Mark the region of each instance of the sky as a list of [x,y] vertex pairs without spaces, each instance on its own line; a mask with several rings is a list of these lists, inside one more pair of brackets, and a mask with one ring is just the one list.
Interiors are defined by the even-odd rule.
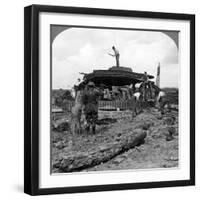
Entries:
[[112,52],[112,48],[113,44],[120,52],[120,66],[129,67],[135,72],[142,73],[145,71],[149,74],[156,76],[158,63],[160,62],[160,87],[178,87],[178,50],[173,40],[163,33],[154,31],[123,30],[100,29],[87,28],[69,28],[58,35],[54,40],[52,44],[52,81],[53,89],[66,88],[71,89],[79,77],[81,80],[83,76],[79,74],[79,72],[90,73],[95,69],[107,69],[110,67],[115,66],[115,59],[107,54]]

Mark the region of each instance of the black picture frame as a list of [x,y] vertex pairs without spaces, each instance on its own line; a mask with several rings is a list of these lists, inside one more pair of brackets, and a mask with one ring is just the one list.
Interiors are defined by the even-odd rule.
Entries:
[[[51,6],[43,5],[32,5],[24,8],[24,92],[25,90],[24,97],[24,192],[31,195],[39,195],[54,194],[67,193],[90,192],[133,189],[154,188],[182,186],[195,185],[195,15],[187,14],[164,13],[158,12],[150,12],[123,10],[100,9],[94,8],[72,7]],[[105,16],[113,16],[149,18],[158,19],[183,20],[188,20],[190,24],[190,179],[185,180],[154,182],[136,183],[118,184],[100,185],[73,187],[49,188],[39,188],[39,15],[41,12],[56,13],[68,13],[85,14]]]

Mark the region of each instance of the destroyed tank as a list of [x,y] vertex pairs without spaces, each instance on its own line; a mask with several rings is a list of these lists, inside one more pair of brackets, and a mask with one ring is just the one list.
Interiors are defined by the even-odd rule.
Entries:
[[[106,70],[93,70],[93,72],[92,73],[84,74],[83,80],[82,84],[86,84],[90,81],[94,82],[96,86],[101,86],[99,85],[103,84],[107,86],[121,86],[133,84],[134,86],[135,84],[143,81],[143,73],[139,73],[133,72],[131,68],[127,67],[118,67],[114,66]],[[149,79],[153,79],[155,77],[151,75],[147,75]]]

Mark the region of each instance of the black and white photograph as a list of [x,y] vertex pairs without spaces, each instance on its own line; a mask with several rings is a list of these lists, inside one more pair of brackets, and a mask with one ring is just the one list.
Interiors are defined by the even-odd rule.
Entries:
[[195,106],[194,29],[194,15],[183,14],[89,8],[33,5],[25,8],[25,116],[27,120],[24,137],[25,155],[24,167],[25,171],[24,183],[26,193],[35,195],[120,190],[179,186],[194,185],[195,179]]
[[200,12],[199,1],[195,0],[185,1],[171,0],[166,1],[154,0],[149,1],[145,0],[136,1],[130,0],[103,0],[99,1],[89,0],[50,0],[20,1],[9,0],[2,1],[1,18],[1,85],[1,128],[2,138],[0,147],[1,159],[0,169],[1,177],[0,186],[1,190],[0,199],[33,200],[34,196],[38,200],[48,199],[53,200],[71,199],[76,200],[152,200],[179,200],[198,199],[200,186],[200,179],[198,175],[200,167],[200,133],[200,122],[200,104],[200,66],[200,56],[194,56],[200,54],[200,46],[196,45],[200,32],[200,26],[196,26],[196,19],[200,19]]
[[79,26],[55,25],[51,24],[50,29],[51,88],[50,97],[50,136],[51,140],[50,149],[50,168],[52,174],[71,173],[95,173],[131,170],[154,170],[179,168],[179,144],[179,84],[180,70],[179,31],[154,30],[142,29],[128,29]]

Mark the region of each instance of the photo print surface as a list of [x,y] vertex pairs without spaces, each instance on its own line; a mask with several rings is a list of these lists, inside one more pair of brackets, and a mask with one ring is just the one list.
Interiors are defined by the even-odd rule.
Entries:
[[50,25],[51,43],[51,114],[50,118],[51,122],[51,153],[50,158],[51,173],[82,173],[98,171],[136,170],[179,168],[179,136],[178,132],[179,120],[179,75],[180,71],[178,42],[179,36],[179,31],[121,29],[113,28],[81,27],[73,26]]

